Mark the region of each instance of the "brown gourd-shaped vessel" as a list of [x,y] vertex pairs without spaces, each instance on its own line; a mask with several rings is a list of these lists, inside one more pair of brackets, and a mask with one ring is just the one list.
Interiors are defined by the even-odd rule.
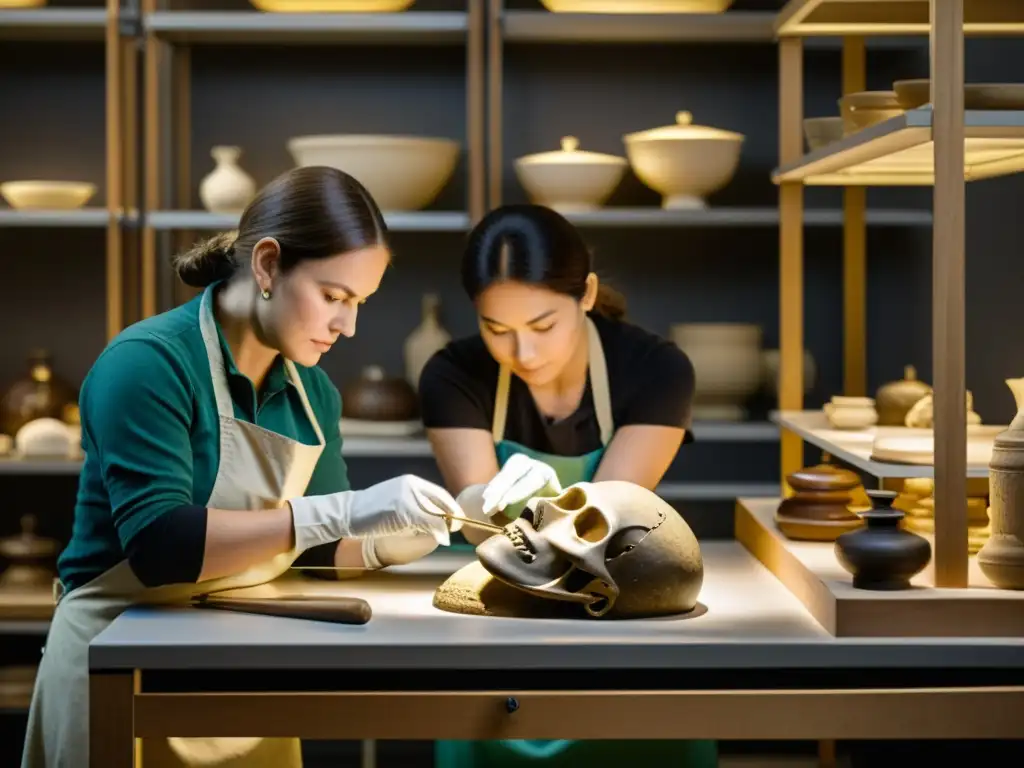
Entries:
[[830,464],[830,455],[824,454],[821,464],[802,469],[789,475],[786,480],[795,492],[792,496],[783,500],[777,510],[775,520],[780,531],[790,539],[812,541],[833,541],[841,534],[862,527],[862,520],[849,509],[853,492],[861,486],[861,480],[856,473]]
[[0,540],[0,555],[8,562],[8,566],[0,575],[0,589],[15,591],[36,588],[51,587],[55,576],[52,561],[59,548],[55,540],[38,536],[35,532],[36,520],[32,514],[25,514],[20,519],[21,533]]
[[344,418],[373,421],[408,421],[416,418],[418,414],[418,402],[416,392],[404,378],[388,377],[380,366],[369,366],[364,368],[359,378],[347,385],[342,392],[342,414]]
[[71,411],[77,407],[77,392],[69,383],[54,373],[50,353],[44,349],[36,349],[29,354],[26,375],[11,385],[0,399],[0,433],[13,437],[23,425],[40,418],[52,418],[67,422]]
[[923,381],[918,380],[915,366],[907,365],[904,370],[904,379],[884,384],[877,390],[875,399],[878,418],[877,426],[905,426],[905,419],[911,408],[923,397],[932,393],[932,387]]
[[901,528],[904,512],[892,506],[898,495],[895,491],[867,490],[872,505],[871,509],[860,514],[867,525],[862,529],[843,534],[835,541],[835,554],[841,566],[853,575],[853,586],[858,589],[873,590],[901,590],[910,588],[910,580],[927,566],[931,558],[931,545],[926,539]]
[[1006,382],[1015,396],[1018,410],[1007,430],[996,436],[989,467],[991,534],[977,556],[977,562],[983,573],[995,586],[1006,589],[1024,589],[1024,379],[1011,379]]

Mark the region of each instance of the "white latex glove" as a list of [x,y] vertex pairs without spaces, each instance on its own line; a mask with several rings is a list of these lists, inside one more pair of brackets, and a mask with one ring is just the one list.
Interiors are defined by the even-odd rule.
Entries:
[[552,467],[518,452],[511,457],[483,491],[483,513],[490,518],[509,507],[518,506],[529,499],[538,496],[556,496],[562,492],[558,477]]
[[399,565],[414,562],[433,552],[438,546],[438,541],[429,532],[378,537],[370,537],[362,539],[362,554],[365,567],[374,570],[393,565]]
[[359,491],[348,491],[325,495],[294,498],[288,501],[292,510],[296,547],[300,553],[311,547],[345,538],[360,538],[389,536],[397,534],[428,534],[440,545],[450,545],[449,532],[461,529],[461,521],[447,519],[446,515],[463,516],[460,507],[446,490],[415,475],[403,475]]

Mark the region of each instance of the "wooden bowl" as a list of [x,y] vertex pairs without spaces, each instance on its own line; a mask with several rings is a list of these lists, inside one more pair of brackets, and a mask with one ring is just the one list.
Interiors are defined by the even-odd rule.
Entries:
[[840,99],[838,103],[843,121],[844,134],[850,134],[892,118],[903,113],[903,109],[899,105],[895,91],[867,91],[848,94]]
[[812,151],[827,145],[843,137],[843,117],[836,116],[834,117],[824,117],[808,118],[803,121],[804,132],[808,147]]
[[[973,83],[964,85],[964,109],[969,110],[1024,110],[1024,83]],[[905,110],[916,109],[929,104],[931,100],[929,79],[896,80],[893,85],[899,105]]]

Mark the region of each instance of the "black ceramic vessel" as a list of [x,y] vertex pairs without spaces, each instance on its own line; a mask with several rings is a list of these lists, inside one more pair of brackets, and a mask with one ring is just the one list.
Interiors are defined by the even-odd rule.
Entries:
[[840,564],[853,575],[853,586],[858,589],[875,590],[901,590],[910,588],[910,579],[924,569],[931,559],[931,545],[925,538],[899,528],[905,513],[890,506],[898,494],[892,491],[868,490],[867,495],[871,498],[872,509],[860,514],[866,525],[862,529],[843,534],[835,540],[835,553]]

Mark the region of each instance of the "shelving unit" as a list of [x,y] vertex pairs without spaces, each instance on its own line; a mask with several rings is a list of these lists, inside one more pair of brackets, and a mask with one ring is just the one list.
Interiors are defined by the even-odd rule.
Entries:
[[105,184],[106,207],[67,211],[23,211],[0,207],[0,227],[107,227],[106,277],[106,326],[108,339],[112,337],[124,326],[126,294],[126,281],[130,284],[131,272],[125,273],[125,211],[134,210],[129,159],[124,144],[127,124],[132,118],[132,68],[128,66],[132,55],[130,43],[125,37],[119,0],[106,0],[106,5],[93,8],[72,8],[50,7],[27,9],[0,9],[0,41],[30,41],[41,44],[56,44],[69,41],[102,43],[106,48],[105,146],[106,156]]
[[[828,0],[789,0],[776,22],[780,60],[780,165],[773,175],[780,194],[781,417],[783,478],[803,465],[803,440],[834,450],[842,447],[806,426],[802,407],[803,293],[803,197],[805,185],[845,185],[844,320],[845,395],[864,395],[866,334],[864,186],[933,185],[932,304],[935,463],[929,470],[935,488],[934,587],[965,589],[968,585],[966,484],[968,476],[988,476],[967,465],[965,387],[965,182],[1024,170],[1024,114],[1013,112],[964,112],[964,35],[1024,35],[1024,4],[959,0],[895,2],[874,0],[853,3]],[[864,35],[928,34],[930,45],[932,104],[854,134],[806,155],[802,141],[804,39],[818,34],[843,36],[843,93],[865,90]],[[842,457],[865,472],[883,477],[923,476],[908,470],[893,475],[893,466],[869,461],[855,451],[845,451]]]

